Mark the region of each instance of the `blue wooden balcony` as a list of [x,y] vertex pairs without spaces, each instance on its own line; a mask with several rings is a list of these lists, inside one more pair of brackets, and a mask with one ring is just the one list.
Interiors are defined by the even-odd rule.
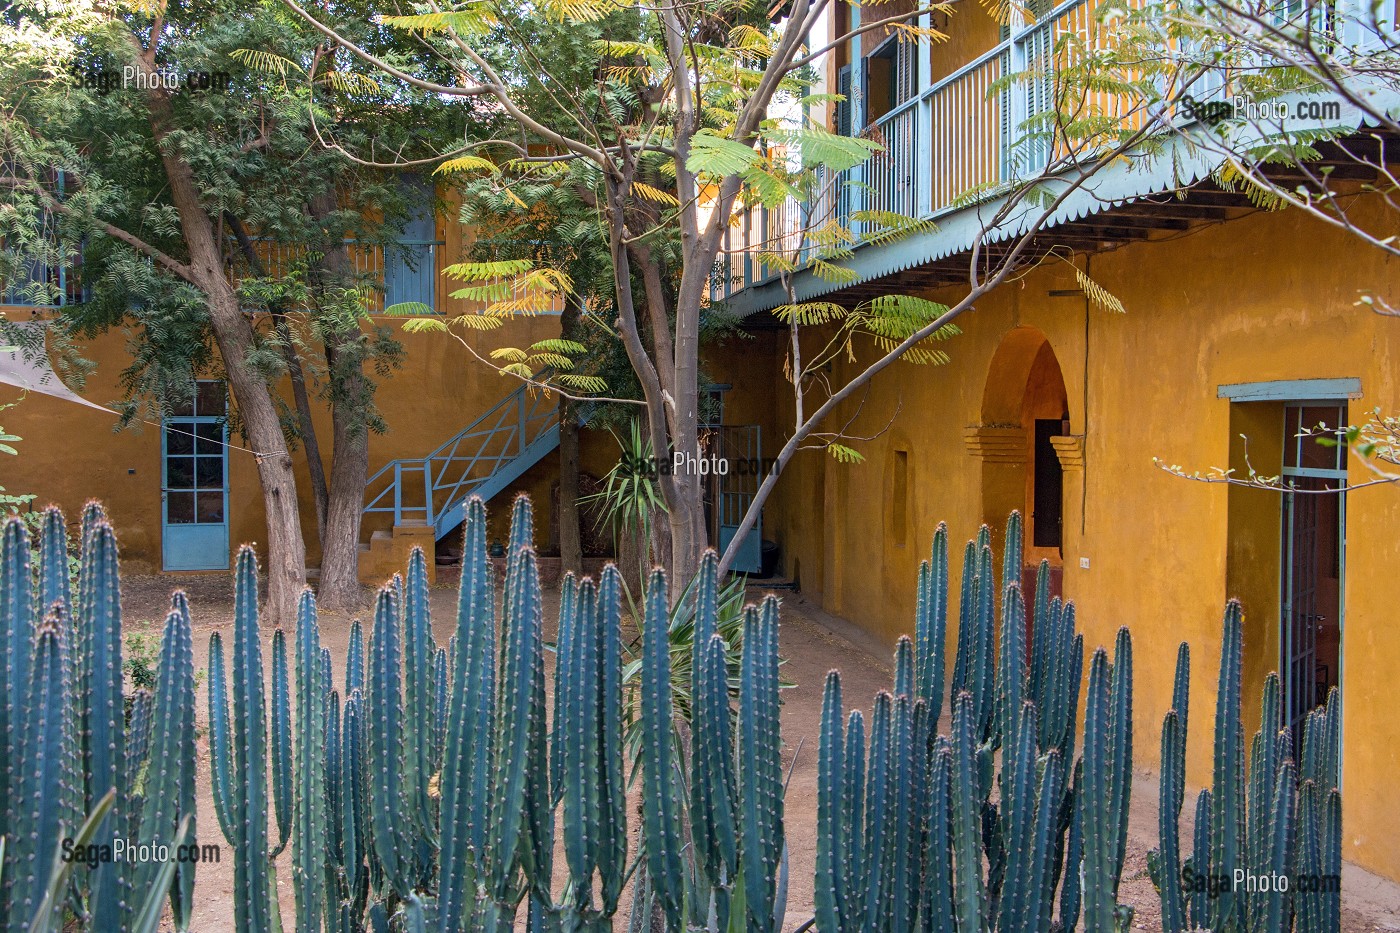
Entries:
[[[1057,77],[1067,50],[1078,46],[1099,47],[1111,41],[1112,27],[1098,20],[1099,0],[1065,0],[1033,20],[1024,10],[1003,41],[942,77],[934,79],[930,56],[918,54],[908,96],[872,120],[867,117],[868,94],[850,93],[838,110],[836,132],[853,132],[883,147],[863,164],[841,173],[818,173],[811,198],[742,210],[725,232],[709,295],[743,314],[785,303],[777,270],[758,261],[760,254],[776,252],[796,259],[795,294],[799,301],[835,291],[843,286],[818,280],[806,264],[822,248],[811,232],[835,222],[855,237],[855,257],[843,263],[863,282],[963,253],[977,240],[991,244],[1024,229],[1036,211],[1026,204],[991,230],[983,226],[1013,189],[1034,179],[1052,193],[1075,182],[1077,167],[1066,142],[1024,129],[1054,108]],[[1130,166],[1110,165],[1065,201],[1043,227],[1074,222],[1144,196],[1207,179],[1220,159],[1196,151],[1178,134],[1152,159]],[[1156,126],[1192,127],[1197,116],[1182,106],[1163,113],[1102,91],[1090,101],[1100,114],[1117,115],[1125,129],[1136,130]],[[854,216],[863,211],[885,212],[937,224],[936,229],[901,239],[865,238],[875,231]],[[1193,86],[1197,102],[1223,101],[1235,92],[1225,75],[1207,74]],[[852,75],[844,68],[838,84],[845,90],[862,87],[862,38],[851,40]],[[1313,125],[1355,130],[1363,121],[1358,110],[1344,105],[1341,120],[1316,121]],[[1037,75],[997,85],[1005,75]],[[1291,129],[1306,129],[1310,123],[1294,120]]]

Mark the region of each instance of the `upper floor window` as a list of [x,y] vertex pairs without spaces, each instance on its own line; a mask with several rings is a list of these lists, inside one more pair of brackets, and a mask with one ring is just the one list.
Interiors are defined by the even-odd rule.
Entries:
[[916,43],[900,40],[898,36],[892,35],[879,44],[867,57],[865,64],[865,86],[867,105],[866,124],[873,123],[885,114],[916,96],[916,72],[915,53],[918,48]]

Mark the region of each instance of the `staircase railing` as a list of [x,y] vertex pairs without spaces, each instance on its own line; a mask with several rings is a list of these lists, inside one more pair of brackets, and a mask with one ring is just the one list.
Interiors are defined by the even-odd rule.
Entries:
[[392,514],[395,525],[408,520],[421,520],[432,525],[439,540],[461,522],[466,500],[473,494],[488,499],[504,489],[558,444],[558,397],[523,384],[480,417],[424,457],[392,460],[371,476],[367,484],[365,513]]

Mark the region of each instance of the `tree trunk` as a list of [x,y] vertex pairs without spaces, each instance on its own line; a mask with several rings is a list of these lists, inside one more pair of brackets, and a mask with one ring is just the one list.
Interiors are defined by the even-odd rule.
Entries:
[[309,400],[301,358],[293,342],[290,324],[286,320],[285,313],[279,310],[272,310],[276,330],[288,368],[298,420],[299,431],[306,457],[311,484],[316,517],[318,537],[325,537],[328,505],[328,486]]
[[[333,404],[332,413],[334,446],[329,491],[326,530],[322,543],[322,560],[318,602],[329,608],[351,609],[363,604],[363,593],[358,573],[360,529],[369,461],[368,428],[359,417],[348,411],[352,402],[339,401]],[[350,399],[359,398],[364,391],[362,371],[357,363],[342,378]],[[328,344],[326,348],[328,369],[333,372],[337,369],[336,349]]]
[[[278,302],[278,306],[269,307],[291,382],[300,435],[305,450],[315,507],[318,537],[324,537],[328,494],[325,472],[306,388],[304,371],[285,312]],[[254,275],[260,278],[267,277],[267,271],[253,247],[251,240],[240,219],[230,211],[225,210],[223,214],[227,226],[233,233]]]
[[[579,506],[579,457],[580,427],[577,420],[578,406],[561,397],[559,405],[559,498],[558,509],[560,557],[563,571],[581,574],[583,561]],[[580,300],[571,292],[565,300],[561,315],[560,330],[562,339],[571,339],[581,312]]]
[[670,551],[666,565],[669,575],[672,599],[677,598],[697,571],[705,549],[709,546],[708,535],[704,513],[704,484],[699,474],[679,474],[675,476],[673,501],[669,502]]
[[[322,560],[317,602],[328,608],[351,609],[362,604],[362,592],[358,572],[360,530],[369,459],[369,429],[364,416],[370,393],[358,352],[347,357],[340,349],[365,339],[357,322],[328,334],[325,346],[328,379],[332,381],[332,457],[325,531],[321,542]],[[341,230],[324,230],[319,273],[329,285],[343,285],[350,275],[351,265]],[[337,205],[334,191],[320,193],[309,200],[308,210],[317,222],[333,215]]]
[[254,339],[253,329],[221,271],[216,268],[207,288],[211,322],[231,390],[250,445],[255,452],[266,517],[268,590],[264,606],[267,620],[275,625],[290,624],[295,617],[296,603],[306,584],[306,556],[291,456],[267,382],[246,364]]
[[[153,81],[147,97],[154,139],[163,164],[189,256],[189,279],[205,294],[211,327],[249,445],[255,451],[266,516],[268,593],[264,606],[271,624],[291,624],[300,593],[305,586],[305,553],[292,460],[269,384],[247,364],[255,342],[254,330],[225,274],[212,219],[201,200],[199,189],[190,166],[181,155],[179,145],[170,142],[170,106],[168,96]],[[138,56],[139,67],[149,76],[154,67],[143,57]]]
[[626,586],[640,599],[646,579],[645,575],[646,551],[645,540],[640,530],[627,530],[618,535],[616,544],[617,550],[616,560],[619,572]]
[[562,571],[582,574],[583,559],[579,507],[579,447],[580,429],[573,413],[574,405],[561,399],[560,408],[559,439],[559,543]]
[[660,567],[668,571],[668,581],[674,576],[673,539],[664,511],[658,509],[653,512],[651,520],[649,549],[650,555],[650,565],[645,569],[649,572],[654,567]]

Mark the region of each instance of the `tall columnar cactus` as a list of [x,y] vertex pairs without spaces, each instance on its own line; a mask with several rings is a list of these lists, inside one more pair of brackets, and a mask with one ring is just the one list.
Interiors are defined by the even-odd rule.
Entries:
[[[195,833],[195,697],[191,621],[183,594],[177,594],[166,621],[157,677],[152,744],[145,777],[145,789],[140,838],[145,845],[176,847],[182,822],[189,820],[183,844],[197,844]],[[187,929],[191,915],[196,861],[178,863],[169,901],[177,929]],[[155,861],[138,865],[135,881],[136,891],[145,892],[154,887],[162,866]]]
[[[151,699],[133,704],[132,726],[137,740],[128,747],[124,718],[119,566],[115,535],[94,503],[84,510],[78,598],[75,614],[78,633],[80,731],[83,741],[83,770],[86,781],[83,810],[90,811],[107,792],[115,789],[123,805],[138,766],[145,761],[151,718]],[[109,862],[100,865],[92,872],[90,904],[94,917],[112,921],[122,914],[124,897],[121,867]],[[98,838],[110,838],[122,815],[119,808],[98,827]]]
[[490,840],[484,853],[489,887],[494,903],[489,909],[495,923],[509,921],[518,902],[530,889],[547,889],[550,872],[548,849],[552,847],[552,825],[544,815],[549,809],[547,749],[544,742],[545,721],[542,625],[538,570],[530,540],[529,499],[517,498],[512,524],[512,543],[503,602],[500,677],[491,787]]
[[640,708],[642,725],[641,740],[643,842],[648,882],[665,915],[669,928],[678,929],[682,926],[683,873],[678,802],[673,770],[675,755],[672,724],[672,698],[669,658],[667,586],[665,573],[657,569],[651,576],[647,590],[646,611],[643,627],[643,667]]
[[696,592],[695,633],[692,647],[693,733],[692,749],[693,767],[690,789],[691,832],[698,867],[710,890],[709,901],[713,902],[714,922],[723,929],[729,926],[730,898],[739,862],[740,813],[736,812],[738,804],[724,640],[716,631],[716,556],[708,551],[702,560]]
[[[1243,796],[1244,790],[1244,753],[1241,722],[1242,612],[1239,603],[1232,600],[1226,608],[1215,720],[1215,753],[1212,792],[1213,812],[1211,822],[1212,834],[1210,855],[1212,867],[1232,872],[1234,867],[1245,865]],[[1243,928],[1245,924],[1244,902],[1230,884],[1215,899],[1212,912],[1212,925],[1219,929]]]
[[770,595],[757,610],[751,606],[745,613],[738,728],[738,770],[744,777],[739,789],[741,815],[740,858],[750,930],[763,930],[782,926],[775,895],[783,844],[783,781],[778,713],[778,602]]
[[486,811],[490,761],[491,727],[495,714],[495,617],[494,578],[486,548],[486,512],[480,499],[470,500],[465,525],[464,557],[455,636],[453,687],[449,700],[449,721],[441,782],[438,899],[439,930],[446,933],[460,929],[473,912],[479,861],[484,851],[487,828]]
[[[1335,694],[1306,717],[1299,758],[1295,757],[1293,729],[1284,725],[1280,681],[1275,673],[1267,676],[1260,696],[1260,729],[1252,738],[1247,778],[1241,758],[1240,711],[1242,640],[1242,611],[1233,600],[1225,610],[1216,705],[1214,783],[1197,798],[1192,854],[1180,865],[1179,813],[1183,795],[1190,657],[1185,645],[1180,648],[1172,711],[1166,717],[1163,733],[1162,803],[1159,812],[1159,849],[1149,854],[1149,867],[1162,904],[1163,926],[1169,933],[1204,928],[1260,933],[1290,930],[1333,933],[1340,929],[1340,905],[1335,883],[1341,867],[1340,794],[1336,787],[1338,707]],[[1274,879],[1290,878],[1289,889],[1281,890]],[[1306,876],[1308,891],[1296,883]]]
[[234,621],[231,674],[225,684],[223,649],[219,632],[212,633],[209,652],[210,672],[211,772],[217,809],[223,809],[222,830],[233,851],[235,886],[235,921],[240,930],[259,933],[273,929],[273,917],[277,913],[275,880],[269,851],[268,722],[257,601],[257,563],[252,548],[245,546],[238,553],[235,572]]
[[[844,818],[841,796],[845,786],[845,773],[842,700],[839,674],[834,670],[828,673],[824,689],[818,757],[818,789],[816,823],[816,857],[814,893],[817,926],[819,930],[842,933],[849,928],[843,922],[841,908],[848,895],[842,868],[850,842],[848,822]],[[927,567],[921,569],[921,577],[927,574]]]
[[435,843],[436,816],[429,786],[434,768],[434,676],[437,647],[432,635],[428,600],[427,557],[421,548],[414,548],[410,556],[403,607],[404,695],[405,710],[404,735],[404,773],[408,826],[411,830],[410,837],[418,847],[417,858],[426,861]]
[[1096,651],[1091,664],[1086,704],[1083,769],[1084,786],[1080,804],[1083,837],[1084,923],[1086,933],[1111,933],[1117,928],[1121,906],[1115,901],[1122,860],[1122,849],[1127,817],[1127,784],[1131,779],[1131,653],[1125,630],[1120,630],[1119,647],[1111,667],[1103,649]]
[[916,608],[915,643],[917,662],[917,695],[927,703],[930,710],[929,732],[936,734],[943,699],[945,674],[944,655],[947,634],[949,577],[948,570],[948,528],[941,522],[934,535],[930,561],[920,563]]
[[[296,621],[296,721],[294,825],[292,836],[293,875],[298,929],[319,930],[332,900],[327,871],[327,854],[338,823],[333,820],[326,787],[329,772],[339,776],[339,748],[331,752],[328,747],[339,742],[339,697],[332,692],[322,664],[315,600],[309,589],[300,596]],[[333,756],[337,764],[328,768],[327,756]]]
[[61,611],[48,613],[35,628],[32,650],[22,655],[31,660],[17,742],[9,746],[17,760],[17,780],[11,796],[12,820],[15,826],[13,853],[7,856],[9,873],[13,874],[8,901],[11,930],[23,929],[41,906],[51,866],[53,848],[63,836],[65,827],[77,825],[67,809],[69,788],[65,784],[65,763],[73,757],[73,737],[70,727],[71,686],[68,677],[68,660],[63,640],[64,624]]
[[[1120,632],[1112,666],[1102,651],[1094,683],[1092,746],[1076,761],[1078,697],[1083,663],[1082,636],[1076,633],[1074,607],[1050,596],[1048,564],[1040,565],[1031,615],[1021,593],[1022,522],[1012,515],[998,581],[987,528],[966,548],[949,736],[939,736],[948,577],[946,527],[935,534],[932,559],[921,566],[914,640],[901,640],[896,649],[893,693],[876,694],[867,749],[862,714],[854,710],[843,732],[839,674],[829,675],[824,695],[818,766],[817,928],[824,931],[1037,931],[1075,928],[1083,894],[1108,931],[1129,917],[1116,903],[1124,855],[1131,761],[1131,642]],[[1089,808],[1088,761],[1093,760],[1094,806]]]
[[[122,696],[120,595],[116,540],[99,506],[90,502],[81,521],[79,570],[75,596],[69,581],[68,535],[62,514],[51,508],[41,517],[37,566],[31,559],[31,542],[23,521],[12,517],[0,531],[0,623],[5,626],[6,650],[0,662],[0,746],[8,750],[0,777],[0,830],[7,846],[0,881],[0,923],[12,930],[56,928],[65,922],[64,908],[77,907],[75,923],[86,929],[120,929],[139,925],[136,904],[145,903],[156,911],[168,888],[176,928],[187,927],[194,880],[193,865],[155,866],[109,860],[85,871],[51,874],[61,840],[84,832],[93,843],[111,845],[116,836],[169,843],[194,810],[193,680],[187,603],[177,593],[162,641],[156,694],[141,691]],[[133,792],[139,779],[146,793]]]
[[403,896],[409,892],[412,855],[407,846],[405,821],[408,815],[404,774],[403,711],[401,691],[401,654],[399,604],[400,587],[396,582],[380,589],[375,606],[373,631],[370,640],[365,702],[368,730],[367,752],[370,763],[371,834],[374,851],[383,869],[386,884],[396,895]]

